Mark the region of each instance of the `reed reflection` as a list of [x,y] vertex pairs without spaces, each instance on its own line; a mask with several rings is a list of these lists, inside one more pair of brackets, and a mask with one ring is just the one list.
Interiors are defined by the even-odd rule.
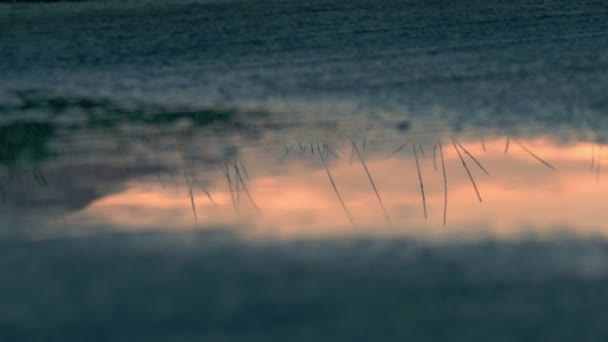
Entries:
[[[608,232],[603,219],[605,187],[600,180],[601,165],[605,157],[598,146],[587,143],[559,146],[547,139],[526,140],[510,138],[506,140],[511,145],[505,154],[505,138],[487,139],[483,141],[451,138],[429,147],[424,143],[414,142],[394,153],[388,147],[363,149],[362,141],[334,145],[327,143],[311,143],[277,156],[274,163],[255,161],[272,159],[260,155],[269,152],[262,149],[252,149],[236,162],[227,163],[212,172],[198,170],[205,177],[207,186],[197,185],[197,170],[190,170],[183,180],[175,183],[175,191],[168,189],[153,177],[130,181],[123,191],[100,198],[85,209],[72,215],[73,219],[107,223],[113,226],[137,228],[194,229],[199,227],[240,226],[249,231],[282,237],[357,234],[493,234],[509,236],[525,233],[532,227],[541,234],[563,229],[579,234]],[[348,158],[349,152],[354,155],[352,163]],[[433,154],[422,154],[425,149]]]

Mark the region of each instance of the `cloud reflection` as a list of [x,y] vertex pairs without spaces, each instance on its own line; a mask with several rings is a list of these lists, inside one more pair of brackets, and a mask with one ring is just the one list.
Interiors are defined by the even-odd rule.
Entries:
[[[505,138],[485,140],[485,153],[479,141],[459,140],[488,171],[487,176],[469,159],[465,159],[479,189],[483,202],[479,203],[470,181],[454,148],[447,144],[443,145],[447,175],[448,197],[447,226],[443,227],[444,190],[441,169],[435,170],[428,145],[425,158],[419,157],[429,219],[424,219],[419,180],[412,150],[406,148],[394,157],[386,159],[387,151],[367,151],[363,156],[394,226],[388,227],[381,207],[363,168],[356,160],[351,164],[347,158],[329,161],[329,169],[348,210],[352,213],[355,226],[350,223],[340,204],[324,170],[314,157],[282,159],[274,165],[253,162],[260,157],[254,153],[244,156],[243,161],[254,172],[246,185],[260,209],[259,215],[243,193],[231,195],[224,175],[220,172],[209,174],[212,186],[209,191],[217,207],[200,188],[193,190],[198,220],[194,220],[185,183],[176,185],[178,189],[168,189],[153,178],[128,182],[123,191],[100,198],[83,210],[73,215],[74,219],[136,229],[156,228],[165,229],[196,229],[200,227],[241,226],[250,232],[269,234],[276,237],[349,235],[354,234],[418,234],[435,236],[459,234],[492,234],[510,236],[525,233],[533,226],[535,234],[549,233],[566,226],[576,234],[608,233],[603,219],[605,207],[605,185],[590,171],[591,151],[598,148],[586,143],[562,146],[545,139],[515,140],[554,166],[557,172],[544,165],[517,144],[512,144],[505,155]],[[595,155],[595,164],[600,166],[606,155]],[[238,203],[233,206],[232,195]]]

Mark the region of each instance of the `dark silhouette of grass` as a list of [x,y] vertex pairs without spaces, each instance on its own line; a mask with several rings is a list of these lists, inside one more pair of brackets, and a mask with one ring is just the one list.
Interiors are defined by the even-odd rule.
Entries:
[[538,156],[530,150],[524,145],[516,141],[517,144],[525,151],[540,162],[549,168],[555,171],[557,171],[555,167],[554,167],[550,164]]
[[464,151],[464,153],[468,155],[477,165],[486,175],[490,175],[489,174],[479,161],[459,142],[455,137],[454,139],[459,147]]
[[508,136],[507,137],[504,153],[507,154],[508,152],[508,151],[510,144],[511,138],[512,137]]
[[427,219],[427,213],[426,200],[425,196],[424,187],[421,174],[418,157],[416,150],[416,146],[412,144],[412,148],[414,153],[417,169],[420,186],[422,198],[424,216],[425,218],[425,222]]
[[195,222],[197,222],[198,221],[196,208],[192,187],[192,183],[189,178],[186,169],[184,169],[184,178],[188,187],[189,198],[190,198],[192,210]]
[[400,146],[388,155],[387,155],[385,159],[388,159],[395,155],[405,148],[410,142],[408,140],[407,142]]
[[420,142],[421,141],[417,141],[417,143],[419,150],[421,153],[422,158],[425,159],[426,159],[426,156],[423,148]]
[[221,165],[220,168],[226,177],[229,190],[231,196],[231,200],[236,213],[238,214],[239,212],[233,189],[232,180],[230,176],[230,171],[228,167],[227,163],[224,163],[223,168]]
[[260,210],[255,202],[252,197],[248,188],[243,179],[241,175],[240,169],[239,169],[237,164],[235,162],[234,166],[237,179],[236,181],[237,183],[240,181],[246,195],[253,206],[256,210],[259,215],[260,211]]
[[209,199],[212,204],[216,207],[218,207],[218,204],[215,202],[210,193],[205,186],[200,186],[201,190],[203,190],[203,191]]
[[326,152],[326,158],[327,160],[330,156],[330,155],[337,159],[337,160],[341,158],[337,152],[337,147],[334,146],[327,143],[323,143],[323,147],[325,152]]
[[317,147],[321,161],[325,169],[331,184],[348,219],[353,226],[355,226],[355,223],[349,211],[338,190],[330,171],[326,161],[323,156],[318,145],[317,146]]
[[452,142],[453,146],[457,153],[460,159],[462,164],[466,171],[475,191],[477,196],[479,200],[479,202],[482,202],[482,199],[472,175],[465,161],[457,147],[453,137]]
[[446,224],[447,211],[447,207],[448,195],[447,197],[448,192],[447,187],[447,179],[445,165],[441,142],[438,142],[439,149],[441,158],[443,174],[444,186],[444,202],[443,221],[443,225],[445,228]]
[[389,215],[385,207],[371,175],[364,160],[361,155],[358,149],[354,140],[351,140],[352,145],[358,157],[361,162],[370,182],[375,193],[378,201],[383,211],[386,220],[390,227],[391,225],[392,227],[392,223]]
[[239,159],[239,162],[238,160],[240,167],[241,165],[241,170],[243,170],[243,173],[246,179],[249,180],[249,175],[247,170],[241,159]]
[[484,152],[485,154],[486,152],[486,148],[484,138],[485,137],[481,136],[481,142],[482,148]]

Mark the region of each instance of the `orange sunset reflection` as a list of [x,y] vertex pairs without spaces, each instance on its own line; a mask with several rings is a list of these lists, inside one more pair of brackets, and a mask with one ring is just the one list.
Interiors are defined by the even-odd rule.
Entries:
[[[575,234],[608,234],[608,225],[604,224],[606,184],[600,177],[605,155],[602,149],[587,143],[559,146],[549,140],[512,140],[505,154],[505,138],[485,141],[485,153],[479,141],[460,140],[462,144],[487,169],[489,175],[484,174],[464,152],[460,150],[477,185],[482,201],[480,202],[452,142],[444,142],[442,146],[446,171],[447,199],[446,226],[443,225],[444,207],[444,180],[438,150],[435,170],[431,146],[427,146],[425,158],[419,155],[420,170],[424,188],[428,218],[424,217],[420,183],[411,144],[396,156],[386,159],[387,153],[365,153],[364,158],[389,216],[387,220],[360,161],[356,157],[352,164],[345,158],[329,161],[329,169],[346,207],[352,216],[354,225],[349,220],[330,182],[323,164],[297,159],[281,163],[280,172],[269,172],[274,165],[257,165],[245,156],[244,160],[254,172],[246,184],[252,198],[259,209],[258,213],[244,191],[231,194],[225,177],[220,171],[213,175],[209,190],[214,202],[199,188],[193,187],[194,214],[188,191],[184,184],[178,189],[165,188],[154,179],[134,181],[128,183],[124,191],[101,198],[73,216],[95,222],[136,229],[186,229],[236,227],[253,234],[265,234],[276,237],[317,237],[356,234],[404,234],[438,236],[449,235],[495,235],[507,237],[530,232],[541,234],[564,231]],[[534,157],[530,152],[550,164],[553,170]]]

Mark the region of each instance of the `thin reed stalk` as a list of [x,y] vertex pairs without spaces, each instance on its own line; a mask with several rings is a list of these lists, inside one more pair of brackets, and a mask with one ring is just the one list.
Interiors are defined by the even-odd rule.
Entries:
[[235,166],[235,171],[237,179],[236,181],[237,183],[240,181],[242,185],[244,191],[246,195],[258,213],[259,215],[260,211],[258,207],[252,197],[241,175],[241,173],[239,169],[237,164],[235,162],[234,168]]
[[227,163],[225,163],[223,168],[220,168],[224,174],[227,180],[229,191],[231,196],[231,200],[234,208],[238,215],[239,212],[237,204],[235,198],[233,190],[232,182],[229,169],[227,165]]
[[389,159],[390,158],[401,151],[402,150],[406,147],[407,147],[410,142],[408,141],[396,149],[388,155],[387,155],[385,159]]
[[348,219],[353,226],[355,226],[355,223],[337,188],[335,183],[328,166],[321,153],[319,153],[320,158],[325,169],[331,184],[339,200]]
[[459,147],[472,159],[483,172],[487,175],[489,175],[489,174],[479,161],[459,142],[455,137],[454,139]]
[[417,140],[417,144],[420,151],[423,159],[426,159],[426,155],[422,146],[420,142],[418,141]]
[[241,159],[239,159],[239,163],[241,167],[241,169],[242,169],[246,179],[249,180],[249,175],[247,170]]
[[375,193],[378,201],[383,211],[386,220],[391,227],[392,223],[389,215],[386,209],[380,196],[376,186],[364,160],[361,155],[354,141],[351,141],[353,147],[358,157],[361,162],[370,182]]
[[518,142],[516,142],[520,147],[534,158],[546,166],[555,171],[557,171],[557,169],[546,161],[541,158],[535,154],[524,145]]
[[443,224],[444,228],[446,226],[447,208],[447,204],[448,198],[447,193],[448,195],[447,184],[447,179],[445,165],[444,158],[442,150],[442,145],[440,141],[438,144],[441,158],[443,174],[444,184],[444,203],[443,220]]
[[464,167],[473,186],[478,198],[481,203],[482,199],[472,175],[458,148],[453,138],[452,139],[453,146],[457,153]]
[[412,146],[415,158],[418,174],[418,175],[420,186],[422,196],[423,208],[424,213],[425,221],[427,220],[427,215],[426,200],[425,196],[424,187],[422,179],[421,174],[418,157],[416,150],[416,146],[414,145]]
[[201,188],[206,195],[214,206],[217,207],[218,207],[218,205],[214,200],[209,192],[206,188],[207,187],[201,186]]
[[194,198],[192,189],[192,185],[187,175],[186,169],[184,169],[184,178],[188,187],[190,202],[191,200],[191,205],[194,218],[195,222],[198,222],[196,208]]

